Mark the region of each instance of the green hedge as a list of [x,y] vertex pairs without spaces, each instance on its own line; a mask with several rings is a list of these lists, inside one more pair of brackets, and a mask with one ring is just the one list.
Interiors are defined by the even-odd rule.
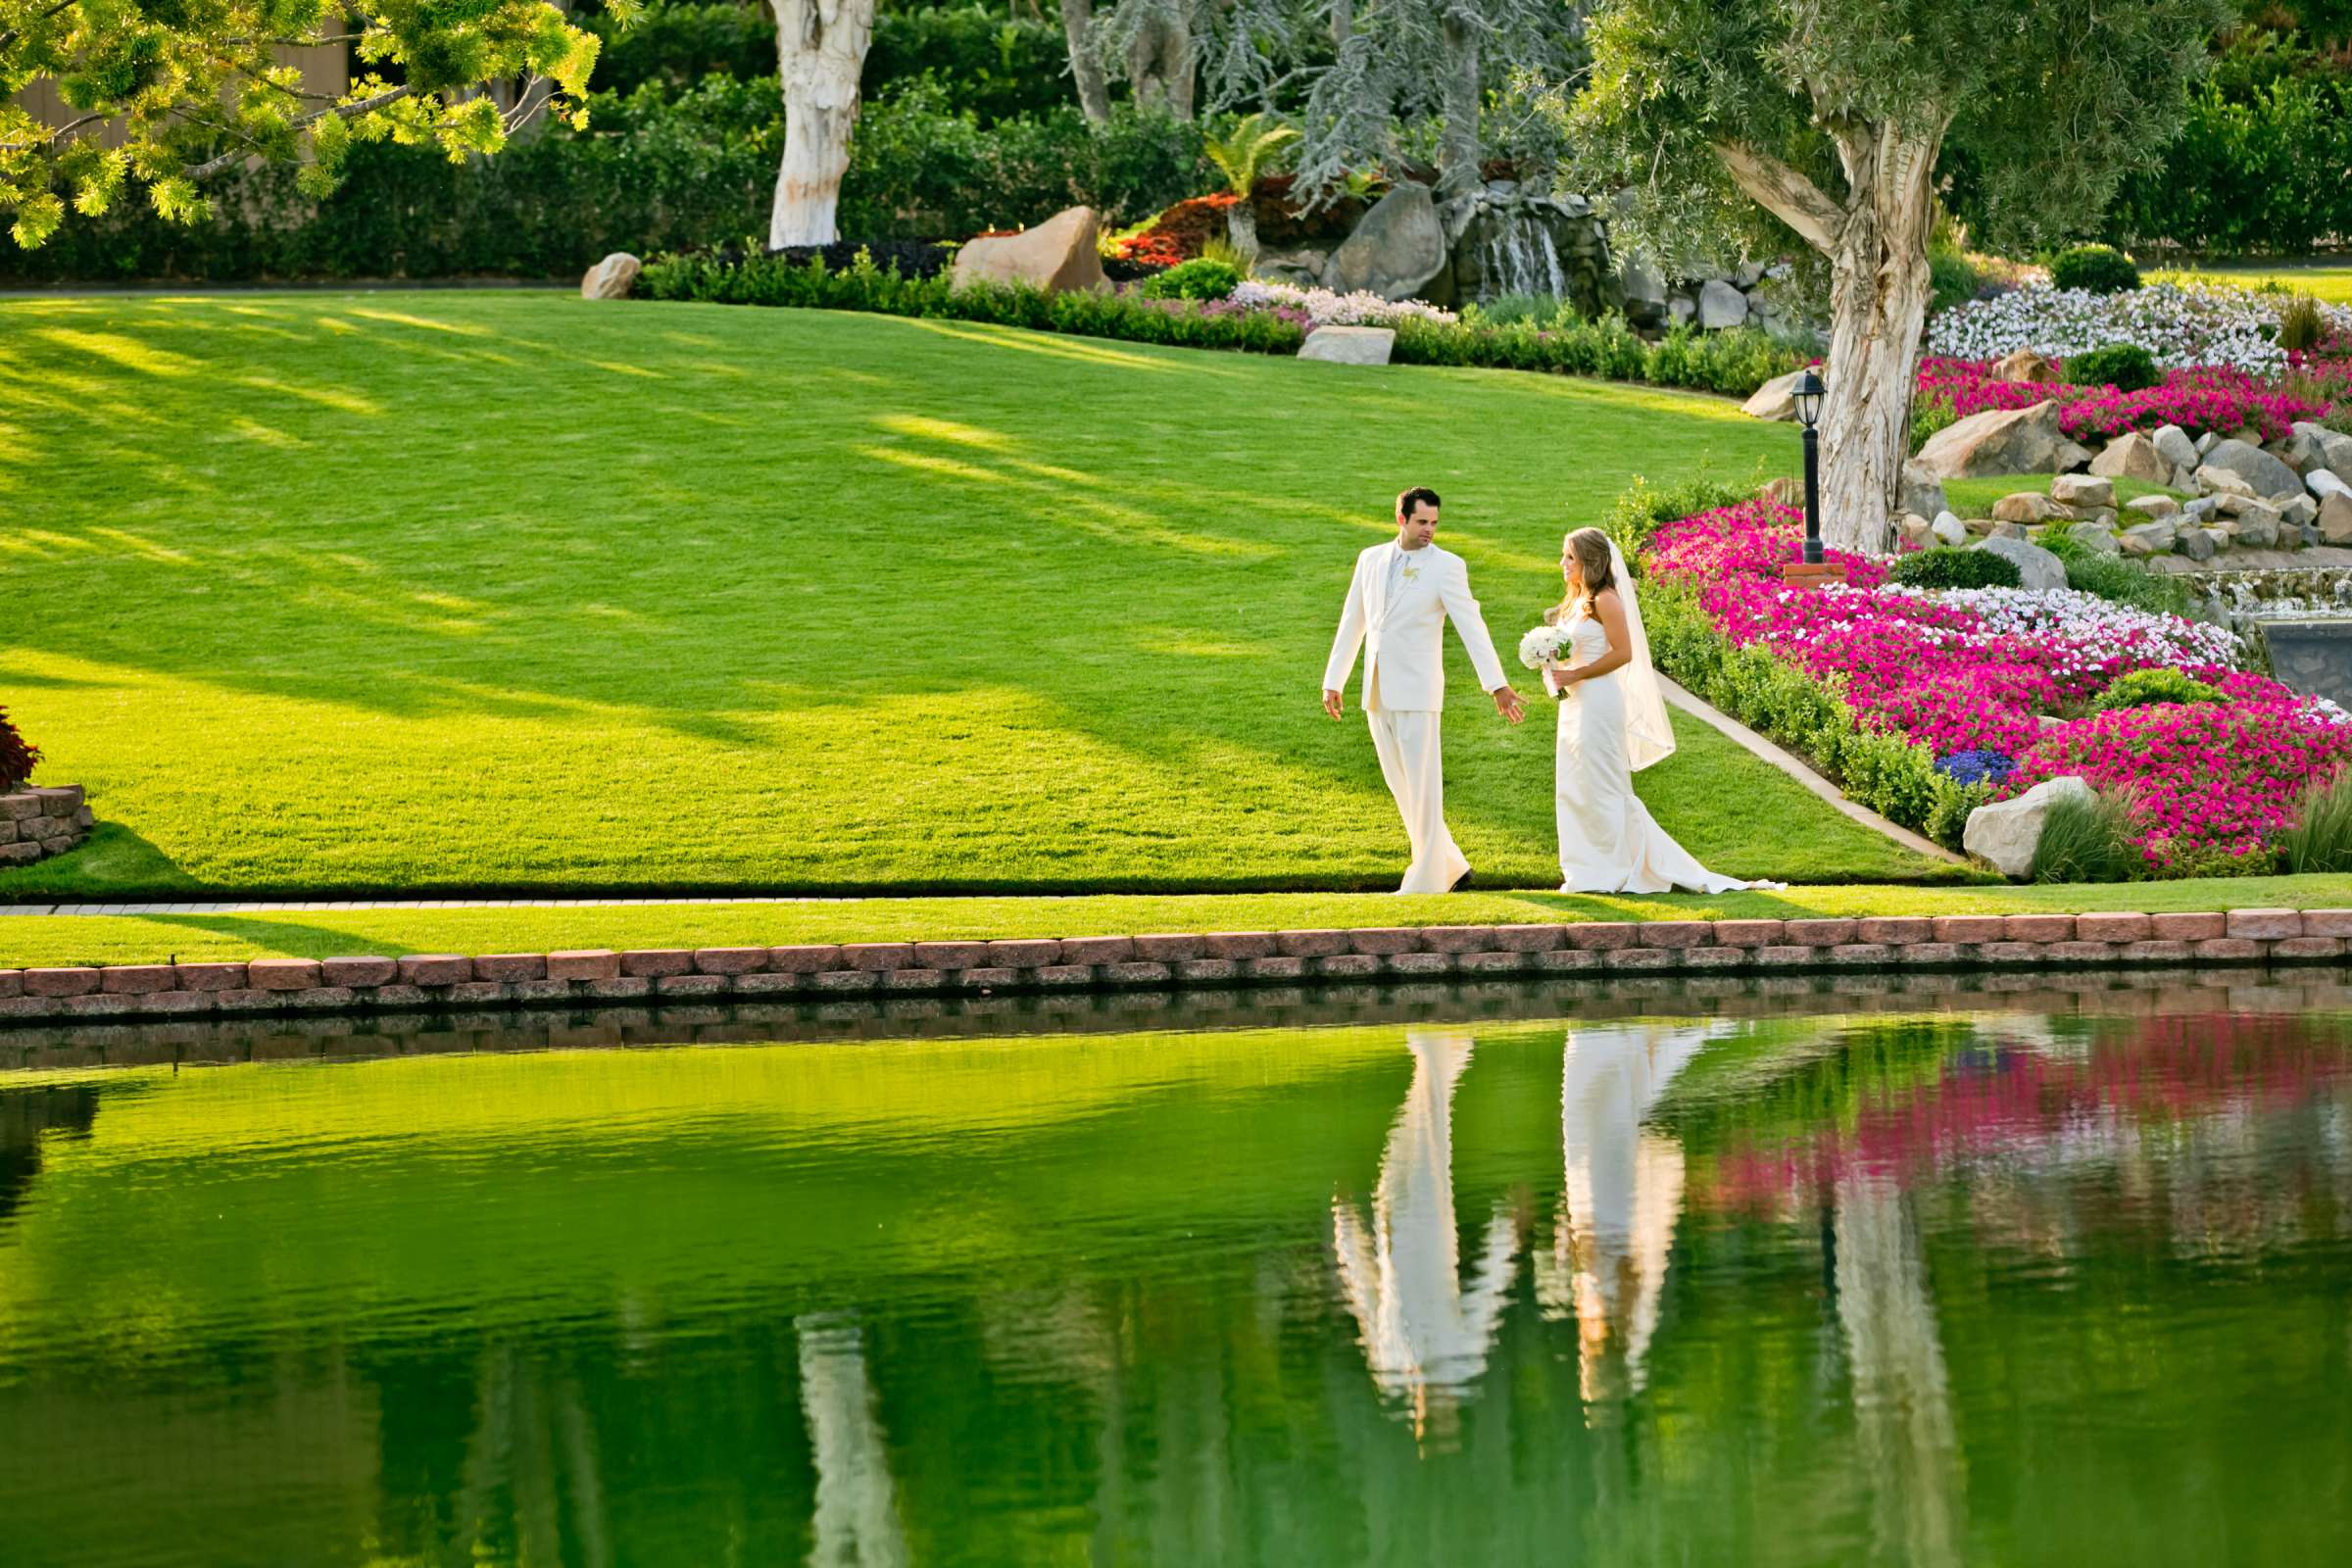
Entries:
[[[865,99],[879,99],[903,82],[929,74],[944,87],[956,109],[973,111],[983,122],[1047,113],[1075,103],[1064,32],[1057,20],[1008,19],[1000,11],[970,4],[951,9],[886,10],[877,16],[860,84]],[[649,83],[669,91],[691,87],[711,72],[775,86],[778,65],[776,24],[765,5],[715,0],[707,3],[656,2],[626,28],[603,13],[585,19],[584,25],[603,39],[593,86],[623,95]]]
[[[573,277],[612,250],[647,255],[765,235],[784,126],[775,85],[712,75],[679,94],[649,84],[626,96],[597,95],[587,132],[555,126],[493,157],[455,164],[428,149],[377,144],[355,148],[343,185],[321,202],[301,195],[288,167],[229,172],[211,184],[213,215],[191,226],[169,223],[131,200],[100,219],[73,218],[47,245],[30,253],[0,243],[0,281],[82,281],[466,276]],[[936,84],[922,83],[865,110],[854,142],[839,214],[839,230],[852,240],[955,239],[993,227],[1022,227],[1081,202],[1123,225],[1208,186],[1215,176],[1202,156],[1200,126],[1122,107],[1107,125],[1090,127],[1074,108],[982,129],[973,115],[952,111]]]
[[954,290],[947,275],[909,279],[865,258],[847,270],[828,270],[818,258],[798,262],[762,255],[735,261],[710,256],[661,257],[644,269],[638,291],[655,300],[844,310],[910,317],[949,318],[1136,342],[1294,355],[1304,339],[1303,328],[1266,312],[1219,311],[1188,301],[1148,302],[1136,295],[1083,292],[1057,293],[1026,285],[978,285]]
[[2216,78],[2199,89],[2183,131],[2155,172],[2129,180],[2108,213],[2108,236],[2124,246],[2166,240],[2208,254],[2294,254],[2352,234],[2352,76],[2313,73],[2280,76],[2244,89]]
[[1655,664],[1679,683],[1746,725],[1803,757],[1852,800],[1947,847],[1958,850],[1969,813],[1991,797],[1983,783],[1963,785],[1936,768],[1933,751],[1894,733],[1862,729],[1840,692],[1760,648],[1738,649],[1707,619],[1693,593],[1685,586],[1645,580],[1641,587],[1642,606]]

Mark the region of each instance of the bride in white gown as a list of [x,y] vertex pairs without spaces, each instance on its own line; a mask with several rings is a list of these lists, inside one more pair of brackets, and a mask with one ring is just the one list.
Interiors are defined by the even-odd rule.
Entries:
[[1634,791],[1631,774],[1673,754],[1675,743],[1630,577],[1614,543],[1598,529],[1583,528],[1567,534],[1561,559],[1567,597],[1545,618],[1568,633],[1565,661],[1545,664],[1545,687],[1561,700],[1556,756],[1556,816],[1564,893],[1652,893],[1680,889],[1705,894],[1784,886],[1766,882],[1745,882],[1710,872],[1659,827]]

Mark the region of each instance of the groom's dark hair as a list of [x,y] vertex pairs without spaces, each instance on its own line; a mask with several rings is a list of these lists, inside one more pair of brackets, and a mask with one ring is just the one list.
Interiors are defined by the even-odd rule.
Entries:
[[1423,485],[1405,490],[1397,499],[1397,514],[1399,518],[1408,518],[1418,506],[1425,503],[1435,510],[1442,507],[1441,499],[1435,490]]

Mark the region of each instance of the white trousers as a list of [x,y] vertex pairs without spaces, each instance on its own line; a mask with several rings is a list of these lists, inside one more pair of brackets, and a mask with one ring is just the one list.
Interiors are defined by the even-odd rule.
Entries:
[[1446,893],[1470,866],[1453,840],[1444,819],[1441,713],[1436,710],[1397,710],[1367,708],[1367,716],[1384,778],[1397,806],[1413,855],[1398,893]]

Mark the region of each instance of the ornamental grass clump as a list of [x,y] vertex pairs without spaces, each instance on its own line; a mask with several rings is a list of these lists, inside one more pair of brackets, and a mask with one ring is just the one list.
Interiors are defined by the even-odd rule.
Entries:
[[2352,871],[2352,770],[2341,770],[2331,778],[2309,788],[2298,804],[2294,821],[2278,835],[2277,845],[2282,869],[2292,874]]
[[2102,883],[2126,881],[2144,873],[2145,865],[2136,846],[2135,796],[2129,789],[2061,798],[2049,806],[2028,873],[2030,881],[2045,883]]
[[28,780],[41,756],[40,751],[24,738],[4,710],[0,708],[0,794],[13,791]]

